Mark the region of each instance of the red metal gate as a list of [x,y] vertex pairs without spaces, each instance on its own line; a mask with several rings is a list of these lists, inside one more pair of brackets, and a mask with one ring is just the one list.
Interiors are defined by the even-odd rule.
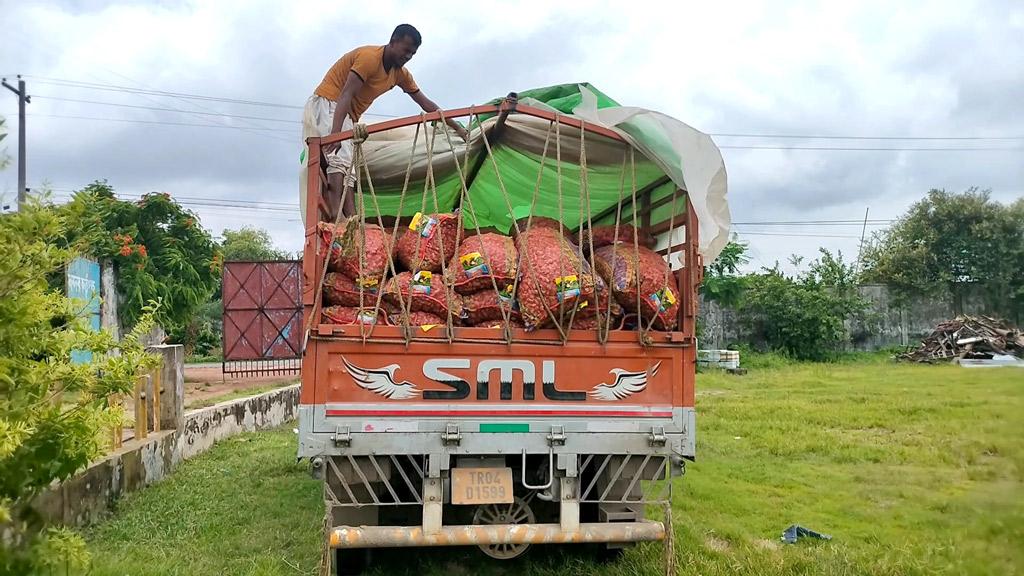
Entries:
[[225,263],[222,276],[224,373],[246,375],[299,373],[302,339],[301,262],[297,261],[233,262]]

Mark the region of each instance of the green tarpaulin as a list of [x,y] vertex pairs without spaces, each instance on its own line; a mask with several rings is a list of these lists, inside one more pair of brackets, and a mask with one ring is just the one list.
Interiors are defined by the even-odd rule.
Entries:
[[[709,137],[663,114],[619,105],[616,101],[587,84],[567,84],[518,92],[519,103],[557,112],[618,131],[629,143],[618,142],[589,132],[581,145],[579,129],[558,125],[558,137],[549,133],[551,122],[523,114],[509,114],[504,130],[495,133],[496,115],[464,120],[473,129],[470,145],[444,132],[444,125],[406,127],[372,135],[362,146],[374,186],[362,178],[366,215],[410,216],[420,211],[443,212],[462,209],[466,229],[490,227],[507,232],[513,223],[512,212],[532,209],[534,215],[555,218],[574,230],[590,216],[607,225],[615,221],[615,206],[638,191],[666,176],[671,180],[652,191],[649,203],[672,194],[677,187],[686,190],[700,221],[701,249],[706,258],[715,256],[727,239],[729,226],[725,170],[718,150]],[[675,212],[678,224],[685,209],[683,197],[657,207],[651,214],[652,225],[667,219]],[[588,195],[581,191],[581,155],[585,149],[587,167],[586,178]],[[483,160],[463,196],[461,181]],[[488,157],[481,133],[492,140],[493,159]],[[633,205],[627,201],[621,221],[630,221]],[[410,162],[409,181],[402,201],[402,192]],[[434,185],[428,185],[428,164],[433,173]],[[427,145],[427,134],[433,138],[432,152]],[[548,143],[547,154],[543,154],[545,139]]]

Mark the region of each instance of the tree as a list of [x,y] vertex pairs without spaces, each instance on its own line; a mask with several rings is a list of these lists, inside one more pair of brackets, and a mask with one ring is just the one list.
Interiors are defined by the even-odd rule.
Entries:
[[222,235],[223,239],[221,245],[224,261],[260,261],[289,259],[290,255],[286,252],[275,248],[268,232],[262,229],[246,226],[238,230],[224,230]]
[[143,305],[151,300],[163,303],[155,319],[170,333],[182,333],[203,304],[208,302],[219,286],[222,257],[209,232],[202,228],[196,215],[184,209],[166,193],[150,193],[135,202],[117,200],[112,188],[104,182],[96,181],[75,194],[72,201],[58,209],[72,225],[67,232],[67,242],[98,258],[110,258],[116,263],[118,292],[123,299],[119,308],[122,323],[127,330],[138,321]]
[[920,201],[916,203],[887,231],[876,234],[864,255],[864,276],[866,280],[885,284],[893,288],[898,296],[931,295],[949,300],[958,312],[962,310],[965,296],[973,289],[981,293],[989,307],[996,312],[1019,316],[1024,305],[1024,203],[1020,200],[1007,207],[991,199],[990,192],[971,188],[959,194],[933,189]]
[[[124,417],[109,401],[110,396],[131,392],[141,369],[154,367],[157,360],[140,347],[138,338],[152,327],[152,308],[137,311],[135,328],[119,344],[108,332],[92,332],[81,319],[82,303],[69,300],[46,282],[71,260],[74,252],[58,245],[68,223],[54,210],[45,208],[32,198],[16,213],[0,216],[0,308],[0,525],[6,524],[14,533],[0,539],[0,574],[30,574],[56,566],[82,568],[88,557],[82,539],[69,530],[45,528],[26,504],[51,482],[65,480],[102,453],[111,426]],[[90,363],[72,364],[71,350],[87,350],[93,352]]]
[[716,301],[725,306],[735,306],[738,302],[742,293],[743,285],[743,278],[739,272],[739,267],[749,262],[746,254],[747,244],[732,240],[723,249],[717,258],[710,264],[705,267],[704,276],[700,288],[700,294],[704,295],[707,299]]
[[866,322],[869,303],[857,291],[857,277],[854,266],[844,262],[841,253],[834,255],[824,249],[820,249],[821,257],[810,264],[807,271],[794,275],[786,275],[776,266],[745,277],[744,287],[738,310],[742,321],[751,332],[755,340],[770,349],[781,351],[795,358],[803,360],[824,360],[833,357],[845,347],[851,339],[847,321]]

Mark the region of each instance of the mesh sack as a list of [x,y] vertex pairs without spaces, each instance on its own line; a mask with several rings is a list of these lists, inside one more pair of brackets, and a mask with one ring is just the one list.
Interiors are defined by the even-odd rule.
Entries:
[[[376,286],[361,288],[355,281],[341,273],[329,272],[325,277],[323,293],[325,303],[329,305],[353,307],[371,307],[376,304],[378,291]],[[359,301],[362,295],[362,302]]]
[[512,296],[512,286],[508,285],[501,293],[496,293],[492,290],[482,290],[475,293],[462,296],[463,315],[467,324],[472,325],[492,321],[503,321],[502,305],[512,319],[520,320],[518,304]]
[[[610,316],[613,326],[623,315],[623,309],[613,296],[607,284],[600,275],[594,274],[595,295],[593,300],[587,300],[580,303],[573,318],[572,328],[577,328],[581,320],[587,320],[599,316],[603,319],[608,318],[610,309]],[[569,317],[568,313],[563,324],[568,328]]]
[[396,326],[403,326],[407,325],[414,326],[423,326],[446,325],[446,319],[438,316],[429,312],[419,311],[414,311],[407,314],[401,312],[389,317],[389,322]]
[[615,298],[623,308],[631,313],[635,313],[639,294],[640,316],[647,322],[654,320],[652,327],[659,330],[674,330],[678,322],[679,300],[679,291],[675,278],[664,259],[654,251],[643,247],[635,248],[631,245],[617,243],[594,250],[594,266],[598,273],[610,286]]
[[458,294],[469,294],[484,290],[493,290],[495,284],[500,291],[514,283],[517,272],[517,263],[518,255],[513,238],[493,233],[483,233],[465,239],[459,246],[454,258],[448,268],[450,283]]
[[429,271],[421,271],[414,274],[410,272],[403,272],[392,278],[386,283],[383,297],[390,306],[402,308],[403,304],[413,311],[420,311],[432,313],[447,320],[449,306],[455,321],[461,319],[462,311],[462,300],[446,289],[440,274],[435,274]]
[[528,217],[519,218],[516,222],[518,226],[518,232],[514,225],[511,230],[513,237],[518,238],[518,236],[526,232],[528,227],[530,231],[537,230],[547,230],[559,233],[572,240],[572,234],[570,229],[556,219],[539,216],[533,216],[532,220]]
[[[359,285],[368,288],[379,286],[387,270],[392,248],[390,235],[378,225],[361,223],[353,217],[346,226],[341,243],[341,251],[337,271],[356,281]],[[363,250],[362,260],[360,256],[360,250]]]
[[[330,254],[327,259],[327,266],[329,271],[339,271],[342,253],[341,246],[341,242],[345,232],[347,221],[342,221],[336,225],[332,223],[324,222],[318,222],[317,229],[319,244],[319,249],[318,254],[323,255],[328,251],[328,242],[331,241]],[[331,233],[332,229],[334,232],[333,239]]]
[[637,242],[639,246],[653,249],[656,241],[653,235],[628,224],[620,224],[617,233],[614,225],[595,226],[589,232],[584,229],[582,247],[589,250],[591,240],[595,249],[599,247],[607,246],[618,242],[622,242],[630,246],[634,245],[634,230],[637,235]]
[[[504,321],[499,319],[497,320],[489,320],[480,322],[475,324],[471,324],[472,327],[483,328],[489,328],[496,329],[504,327]],[[513,328],[523,329],[524,325],[521,319],[517,318],[510,318],[509,322]]]
[[331,324],[349,325],[362,324],[382,324],[386,323],[386,315],[381,311],[375,311],[369,308],[348,307],[344,306],[330,306],[322,309],[322,318],[324,323]]
[[396,250],[399,261],[409,270],[425,270],[437,273],[442,270],[442,263],[447,263],[454,255],[458,246],[461,226],[458,216],[454,214],[427,214],[417,213],[413,218],[408,230],[396,241]]
[[[572,329],[587,330],[595,330],[599,328],[603,328],[606,322],[606,319],[604,315],[592,315],[589,317],[581,318],[577,317],[573,322]],[[611,320],[611,325],[612,329],[616,329],[621,324],[621,318],[613,316]]]
[[521,312],[526,328],[530,330],[550,325],[553,315],[555,320],[568,319],[573,309],[584,310],[589,307],[597,308],[595,278],[589,264],[584,259],[574,244],[555,230],[540,228],[521,233],[515,242],[522,257],[520,263],[520,281],[517,295]]

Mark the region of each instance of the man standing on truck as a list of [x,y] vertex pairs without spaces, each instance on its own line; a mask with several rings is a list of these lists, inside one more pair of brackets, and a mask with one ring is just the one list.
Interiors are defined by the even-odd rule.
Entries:
[[[425,112],[434,112],[440,108],[420,90],[410,73],[404,66],[416,53],[421,43],[421,34],[410,24],[401,24],[395,28],[388,44],[381,46],[363,46],[346,53],[332,66],[305,105],[303,123],[303,141],[302,168],[300,172],[300,200],[305,220],[307,150],[304,141],[311,136],[324,136],[352,128],[377,97],[397,86],[410,96]],[[356,176],[351,168],[353,157],[351,140],[333,145],[326,150],[328,187],[326,194],[328,208],[332,214],[338,209],[344,187],[349,185],[354,189]],[[354,192],[350,192],[341,207],[343,215],[348,216],[355,214]],[[464,140],[468,140],[468,132],[454,120],[448,118],[447,122]]]

